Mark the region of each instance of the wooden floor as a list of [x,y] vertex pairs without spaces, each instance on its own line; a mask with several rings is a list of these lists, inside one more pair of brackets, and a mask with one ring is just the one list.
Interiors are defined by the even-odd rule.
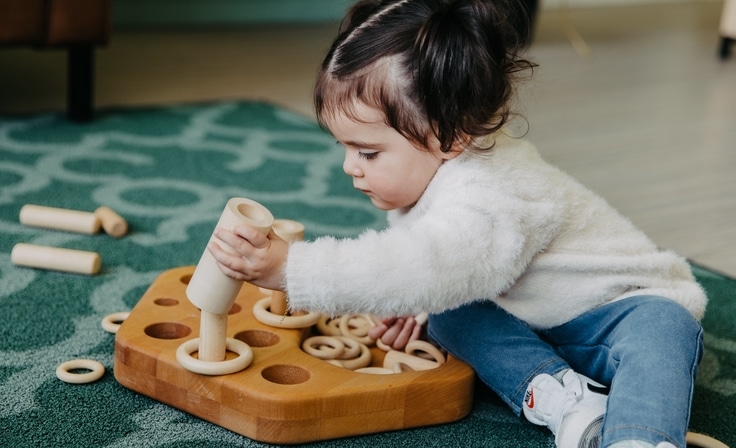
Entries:
[[[546,157],[604,196],[663,247],[671,248],[705,266],[736,276],[736,57],[722,63],[717,57],[720,2],[700,1],[678,4],[542,12],[530,54],[540,65],[533,79],[521,88],[522,112],[530,123],[529,135]],[[312,77],[334,33],[335,25],[316,25],[215,30],[116,30],[110,46],[98,52],[96,98],[99,107],[165,104],[222,99],[262,99],[311,116]],[[0,49],[0,114],[63,109],[65,57],[61,52],[39,52],[28,49]]]

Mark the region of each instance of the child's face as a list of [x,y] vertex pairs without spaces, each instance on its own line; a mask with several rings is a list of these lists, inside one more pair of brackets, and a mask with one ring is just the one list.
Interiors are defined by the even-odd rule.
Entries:
[[358,104],[355,110],[360,122],[340,113],[325,122],[333,134],[346,150],[343,170],[353,178],[353,186],[367,195],[376,207],[383,210],[391,210],[412,206],[418,201],[439,167],[444,161],[456,157],[458,152],[442,153],[436,139],[431,140],[431,151],[416,148],[413,144],[393,128],[385,124],[382,113],[363,104]]

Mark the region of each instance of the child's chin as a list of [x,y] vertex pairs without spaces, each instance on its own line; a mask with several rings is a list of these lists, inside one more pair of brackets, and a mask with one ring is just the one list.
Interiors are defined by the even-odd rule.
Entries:
[[371,201],[373,205],[377,208],[381,210],[387,211],[392,210],[398,208],[392,205],[376,199],[372,197],[371,196]]

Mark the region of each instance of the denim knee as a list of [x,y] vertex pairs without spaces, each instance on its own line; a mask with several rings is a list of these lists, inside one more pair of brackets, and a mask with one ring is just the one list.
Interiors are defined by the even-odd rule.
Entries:
[[634,324],[638,323],[655,331],[661,337],[671,337],[681,342],[695,341],[698,346],[696,350],[702,354],[702,326],[686,308],[671,299],[657,296],[642,296],[633,298],[637,303],[628,314],[636,310]]

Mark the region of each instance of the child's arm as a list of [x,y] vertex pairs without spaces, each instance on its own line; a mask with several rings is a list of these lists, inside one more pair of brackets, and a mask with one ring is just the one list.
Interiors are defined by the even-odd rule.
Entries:
[[213,241],[209,244],[208,249],[216,260],[222,272],[234,279],[249,282],[257,286],[272,290],[284,290],[284,268],[288,251],[288,243],[279,237],[271,230],[267,236],[247,225],[240,225],[230,230],[222,228],[215,229],[215,236],[230,247],[225,249]]

